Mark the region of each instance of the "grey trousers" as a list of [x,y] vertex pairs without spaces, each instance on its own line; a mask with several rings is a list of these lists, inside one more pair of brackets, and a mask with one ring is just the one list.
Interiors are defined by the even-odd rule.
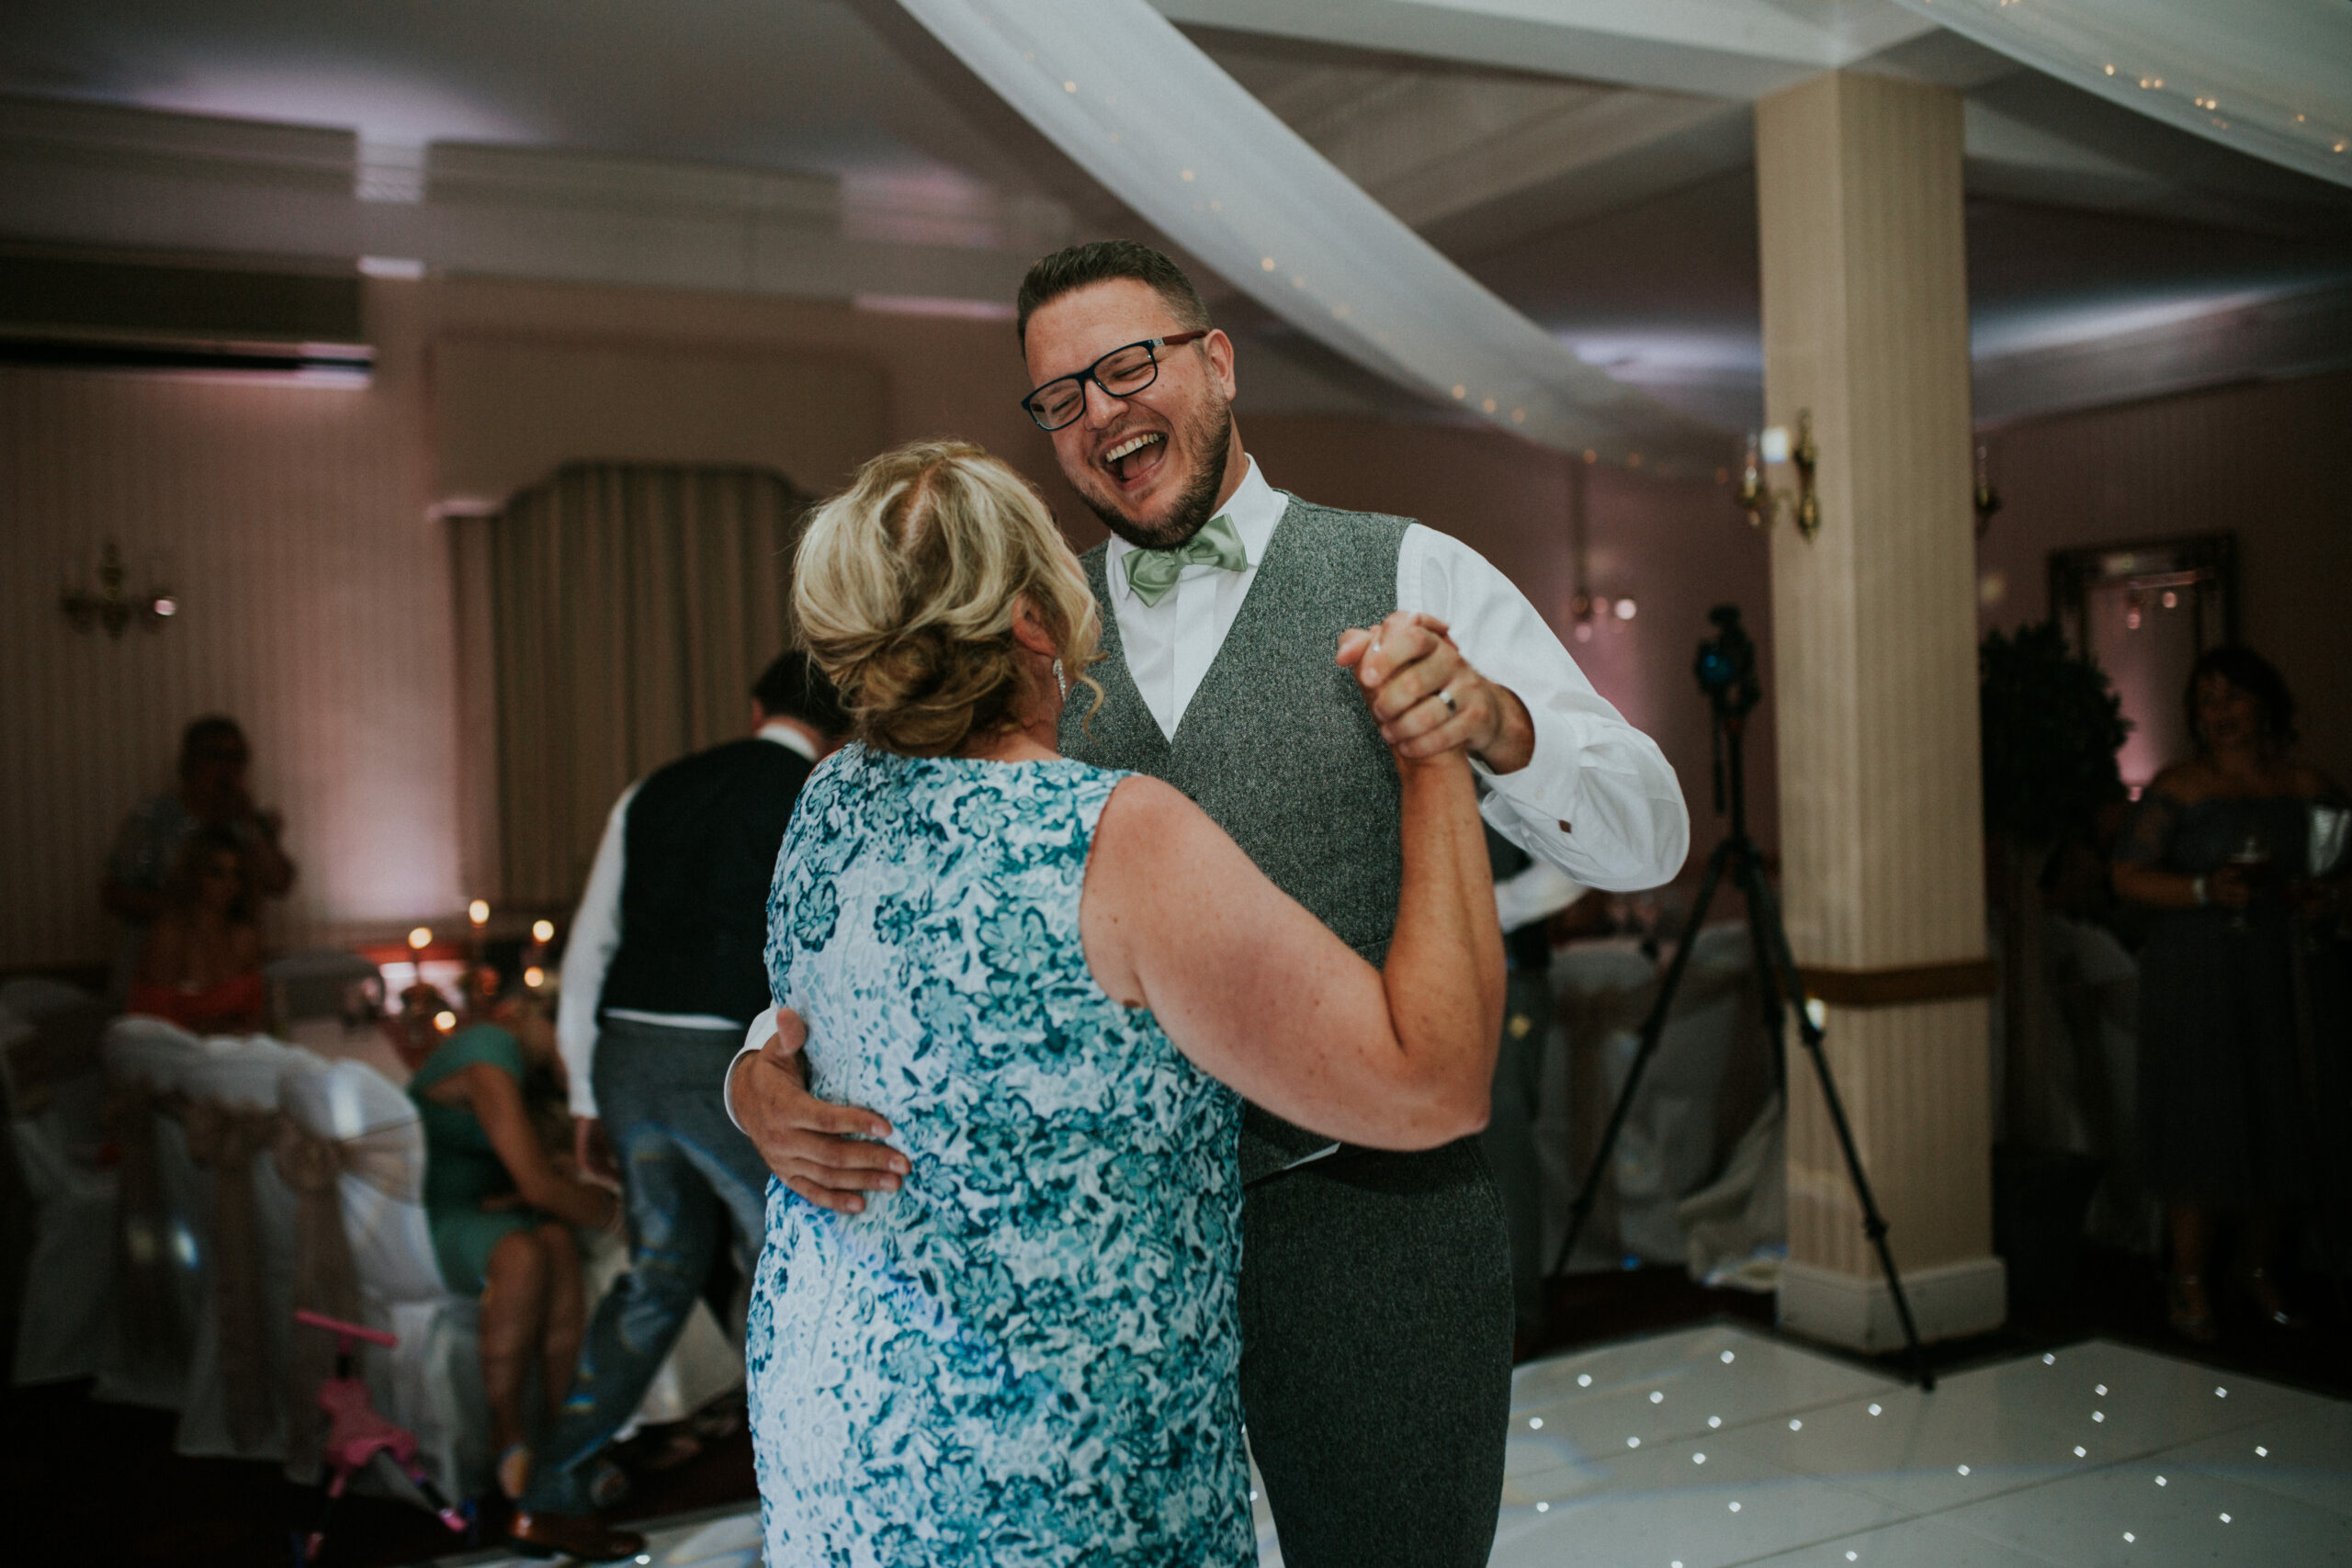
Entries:
[[1240,1302],[1243,1345],[1241,1387],[1250,1445],[1265,1482],[1286,1568],[1478,1568],[1487,1562],[1497,1525],[1510,1407],[1512,1321],[1511,1267],[1502,1213],[1475,1139],[1408,1156],[1351,1148],[1261,1179],[1246,1190]]
[[1516,1318],[1519,1328],[1532,1335],[1543,1329],[1542,1184],[1534,1128],[1539,1108],[1544,1054],[1551,1025],[1552,1007],[1547,978],[1541,971],[1514,970],[1509,977],[1504,1021],[1491,1092],[1489,1122],[1478,1138],[1507,1219]]

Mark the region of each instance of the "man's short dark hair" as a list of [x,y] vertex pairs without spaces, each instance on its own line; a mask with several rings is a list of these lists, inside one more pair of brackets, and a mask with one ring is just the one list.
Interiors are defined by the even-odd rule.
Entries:
[[1024,347],[1026,325],[1035,310],[1063,296],[1096,283],[1130,278],[1149,286],[1160,296],[1185,332],[1210,326],[1208,310],[1186,274],[1169,257],[1149,246],[1129,240],[1106,240],[1074,245],[1042,258],[1029,268],[1017,296],[1017,333]]
[[774,660],[752,688],[752,695],[769,717],[797,719],[830,738],[847,735],[852,726],[833,684],[802,650],[789,649]]
[[209,715],[192,720],[183,731],[178,765],[183,776],[200,762],[228,753],[234,753],[242,758],[250,752],[243,729],[234,719],[223,715]]

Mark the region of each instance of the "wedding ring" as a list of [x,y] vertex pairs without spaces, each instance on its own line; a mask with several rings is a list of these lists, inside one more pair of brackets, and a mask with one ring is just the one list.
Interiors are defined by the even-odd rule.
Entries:
[[1437,699],[1444,703],[1450,712],[1458,712],[1458,705],[1449,688],[1442,688],[1436,694]]

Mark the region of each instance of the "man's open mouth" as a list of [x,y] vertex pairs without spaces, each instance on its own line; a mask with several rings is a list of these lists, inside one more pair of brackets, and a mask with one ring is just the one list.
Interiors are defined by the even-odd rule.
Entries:
[[1102,467],[1123,485],[1132,484],[1150,471],[1164,456],[1165,434],[1155,432],[1144,432],[1136,434],[1106,449],[1101,460]]

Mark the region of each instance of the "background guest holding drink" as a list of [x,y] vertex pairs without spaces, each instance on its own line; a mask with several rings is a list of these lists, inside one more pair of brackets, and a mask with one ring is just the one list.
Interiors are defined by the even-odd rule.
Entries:
[[2221,1334],[2211,1272],[2217,1225],[2224,1215],[2242,1220],[2245,1282],[2263,1318],[2278,1328],[2301,1326],[2278,1282],[2284,1213],[2311,1198],[2315,1153],[2300,1057],[2295,936],[2298,906],[2334,896],[2307,879],[2312,803],[2339,792],[2323,773],[2292,760],[2294,702],[2275,667],[2243,646],[2211,649],[2194,664],[2184,698],[2197,754],[2165,770],[2148,786],[2116,855],[2115,890],[2150,911],[2140,991],[2142,1131],[2153,1183],[2166,1203],[2173,1258],[2168,1315],[2175,1329],[2196,1343],[2212,1343]]

